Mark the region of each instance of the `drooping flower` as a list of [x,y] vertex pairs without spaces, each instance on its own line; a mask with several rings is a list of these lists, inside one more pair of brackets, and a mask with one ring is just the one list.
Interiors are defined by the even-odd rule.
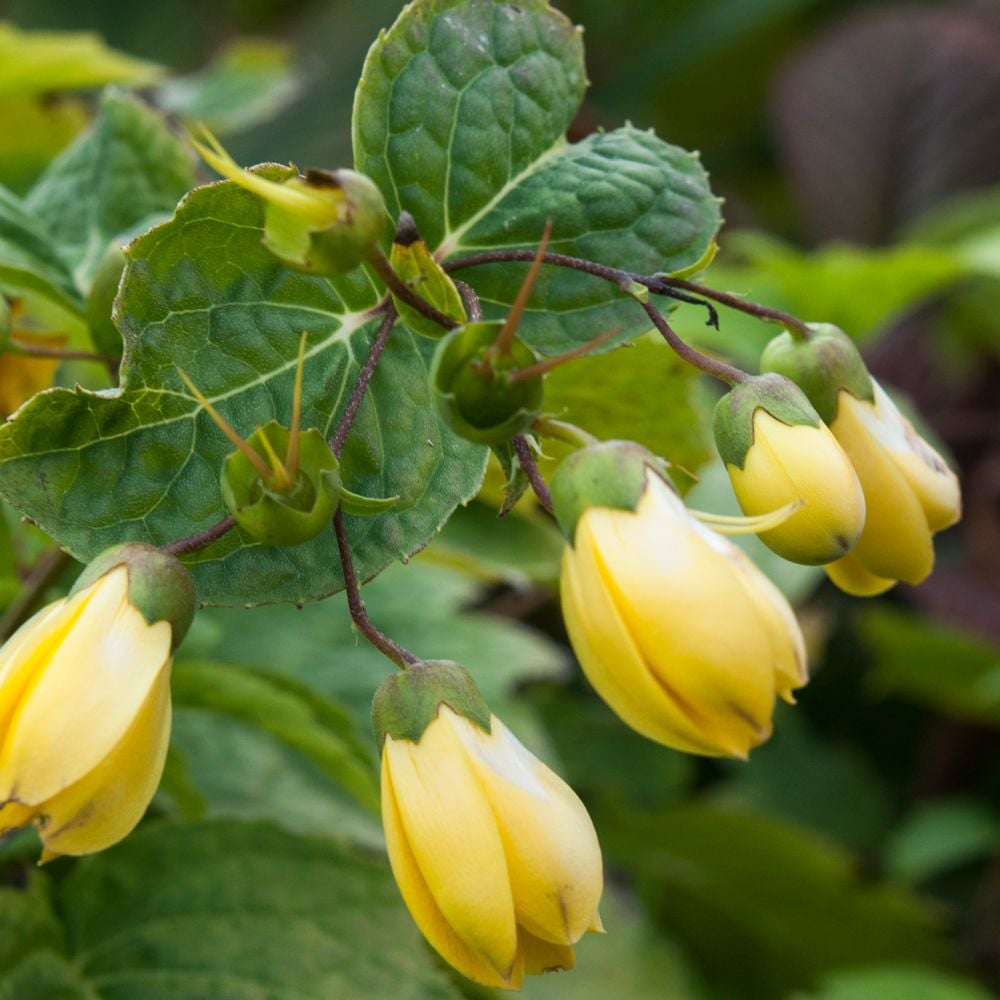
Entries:
[[523,746],[499,719],[492,715],[466,672],[454,663],[428,660],[388,679],[376,696],[372,717],[382,752],[382,813],[390,861],[403,898],[423,934],[444,959],[470,979],[488,986],[517,989],[525,975],[574,967],[573,946],[586,931],[601,931],[598,907],[603,885],[600,848],[588,813],[572,790]]
[[127,544],[108,551],[90,564],[69,596],[51,604],[25,623],[0,650],[0,834],[34,822],[44,843],[43,859],[96,852],[125,837],[141,818],[160,780],[169,738],[171,710],[169,683],[172,651],[188,629],[194,612],[194,591],[186,571],[176,559],[145,545]]
[[793,611],[778,590],[734,544],[694,518],[658,470],[653,456],[628,442],[606,442],[575,453],[566,459],[551,483],[556,515],[570,542],[564,553],[561,581],[562,610],[573,648],[591,684],[615,712],[636,731],[662,744],[693,753],[742,757],[770,736],[776,695],[793,702],[792,692],[807,682],[804,642]]

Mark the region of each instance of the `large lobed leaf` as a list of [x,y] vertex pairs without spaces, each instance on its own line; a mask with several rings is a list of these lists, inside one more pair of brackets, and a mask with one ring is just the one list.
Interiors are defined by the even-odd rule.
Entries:
[[[697,155],[666,144],[650,132],[627,127],[570,145],[564,135],[578,109],[586,85],[580,33],[544,0],[515,3],[492,0],[419,0],[409,6],[370,51],[354,103],[355,165],[378,183],[393,215],[403,208],[413,215],[424,238],[443,258],[488,250],[535,247],[548,218],[554,225],[549,249],[640,272],[675,271],[695,265],[707,252],[720,224],[719,209]],[[626,337],[649,327],[643,311],[616,287],[591,276],[550,267],[539,282],[521,332],[545,353],[556,353],[618,325]],[[463,271],[495,316],[512,302],[525,268],[506,264]]]
[[[378,294],[361,270],[336,283],[285,269],[261,244],[263,212],[258,198],[228,182],[194,190],[180,205],[173,220],[132,243],[118,303],[118,319],[125,341],[120,390],[108,393],[56,389],[37,397],[0,431],[1,494],[85,562],[116,541],[139,539],[158,545],[206,529],[226,516],[218,484],[219,469],[232,447],[184,387],[176,368],[187,369],[217,408],[244,436],[269,420],[289,421],[297,347],[303,331],[307,333],[303,422],[331,432],[380,322],[367,315]],[[365,578],[422,547],[455,507],[475,494],[485,465],[485,449],[463,443],[442,426],[431,405],[426,371],[432,346],[401,328],[394,335],[370,388],[343,460],[347,486],[368,495],[401,497],[395,509],[370,519],[348,518],[359,573]],[[331,531],[292,549],[265,549],[234,532],[193,560],[192,568],[201,601],[225,604],[315,601],[343,584],[335,542]]]

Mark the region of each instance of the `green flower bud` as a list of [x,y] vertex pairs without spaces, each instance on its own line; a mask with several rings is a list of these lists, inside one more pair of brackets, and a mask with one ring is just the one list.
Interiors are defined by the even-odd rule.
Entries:
[[[267,546],[296,545],[308,541],[328,527],[338,505],[342,490],[339,463],[320,431],[311,428],[300,435],[298,466],[294,480],[285,490],[274,476],[264,481],[258,468],[242,450],[233,451],[225,460],[220,482],[224,503],[241,528],[256,541]],[[290,431],[274,421],[252,434],[247,443],[255,452],[288,454]]]
[[86,303],[86,317],[95,348],[100,352],[113,357],[120,357],[123,349],[122,337],[112,319],[113,308],[126,260],[121,246],[116,241],[108,246],[97,268]]
[[518,379],[518,371],[534,366],[537,360],[532,349],[514,337],[507,353],[495,351],[494,346],[504,324],[498,321],[472,323],[452,331],[440,341],[431,366],[431,382],[439,412],[447,424],[461,437],[480,444],[499,444],[528,429],[541,411],[543,396],[543,380],[540,374]]
[[142,614],[149,625],[166,620],[172,627],[172,648],[176,648],[187,633],[193,619],[196,608],[196,592],[189,573],[176,557],[144,543],[128,542],[107,549],[90,562],[76,581],[70,593],[71,597],[94,583],[117,567],[124,564],[128,572],[127,602]]
[[[400,216],[390,258],[392,268],[410,289],[447,317],[459,324],[467,323],[467,316],[462,299],[454,283],[434,257],[418,234],[412,216],[404,211]],[[448,333],[440,324],[429,319],[394,295],[393,299],[399,315],[408,328],[421,335],[436,340]]]

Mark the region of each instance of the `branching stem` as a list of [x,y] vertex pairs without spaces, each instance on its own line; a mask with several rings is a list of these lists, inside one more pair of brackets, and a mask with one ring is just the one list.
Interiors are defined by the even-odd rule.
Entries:
[[413,308],[426,318],[448,330],[456,328],[459,324],[445,315],[424,299],[411,290],[397,274],[386,255],[376,246],[371,250],[367,259],[379,277],[395,296]]
[[750,375],[720,360],[704,355],[683,341],[670,326],[658,308],[651,302],[646,302],[641,304],[653,323],[670,346],[681,358],[696,368],[730,385],[746,382]]
[[236,524],[235,517],[229,516],[201,533],[172,542],[162,547],[162,551],[178,558],[201,550],[207,547],[229,532]]

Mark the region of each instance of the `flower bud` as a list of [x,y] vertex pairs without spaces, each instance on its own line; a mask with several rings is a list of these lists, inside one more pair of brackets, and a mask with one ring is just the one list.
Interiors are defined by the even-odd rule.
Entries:
[[623,721],[651,740],[692,753],[741,757],[770,736],[775,695],[793,702],[792,692],[807,682],[804,642],[792,609],[777,589],[734,544],[694,519],[659,470],[654,456],[625,442],[608,442],[573,453],[559,468],[550,484],[556,516],[571,542],[564,554],[561,579],[562,610],[573,648],[591,684]]
[[202,130],[204,143],[194,140],[195,147],[206,161],[221,174],[264,199],[264,243],[273,254],[289,266],[312,273],[334,276],[356,268],[375,246],[383,231],[387,220],[385,203],[376,185],[368,177],[351,170],[309,170],[301,176],[295,168],[263,168],[273,174],[278,170],[278,179],[271,179],[258,168],[247,170],[240,168],[207,130]]
[[502,322],[475,322],[451,331],[439,342],[431,367],[431,382],[439,412],[446,423],[461,437],[480,444],[499,444],[528,429],[541,410],[543,395],[543,380],[540,374],[521,379],[517,377],[520,370],[534,366],[537,360],[532,350],[520,340],[514,338],[507,353],[494,352],[493,348],[503,326]]
[[[300,434],[298,466],[294,480],[288,489],[282,489],[270,479],[265,482],[256,466],[241,449],[233,452],[224,461],[220,483],[224,503],[241,528],[256,541],[266,546],[297,545],[309,540],[328,527],[337,507],[342,491],[339,463],[319,429],[311,429]],[[291,435],[289,430],[272,420],[252,435],[246,442],[255,452],[264,453],[268,450],[287,455]]]
[[[400,217],[390,256],[391,267],[410,289],[445,316],[459,324],[467,323],[467,316],[462,299],[454,283],[434,257],[418,233],[412,216],[403,211]],[[400,317],[409,329],[431,339],[440,339],[447,331],[438,323],[424,316],[394,294],[393,300]]]
[[817,327],[817,346],[811,340],[794,341],[787,334],[775,339],[764,352],[761,365],[796,379],[830,425],[832,432],[855,467],[866,501],[865,528],[851,553],[826,567],[832,580],[848,592],[862,597],[886,591],[896,580],[917,585],[929,575],[934,565],[933,534],[957,522],[962,514],[959,482],[940,455],[915,430],[878,383],[867,372],[853,343],[836,327]]
[[572,790],[518,741],[500,720],[491,715],[469,675],[455,663],[427,660],[389,678],[376,693],[372,718],[381,750],[382,815],[391,867],[407,907],[431,946],[464,976],[491,987],[518,989],[525,975],[574,966],[573,946],[586,931],[602,931],[598,910],[603,883],[600,849],[588,813]]
[[22,626],[0,650],[0,834],[34,822],[44,844],[42,860],[99,851],[125,837],[140,820],[160,780],[169,738],[171,709],[169,683],[172,651],[188,629],[195,609],[194,587],[184,567],[174,558],[146,545],[130,543],[110,549],[91,563],[66,598],[50,604]]
[[770,374],[742,382],[718,402],[714,419],[715,439],[743,513],[754,517],[797,502],[800,508],[779,526],[760,534],[761,540],[776,553],[794,562],[817,565],[829,563],[845,555],[856,542],[864,526],[865,501],[855,470],[840,445],[801,390],[785,377]]

